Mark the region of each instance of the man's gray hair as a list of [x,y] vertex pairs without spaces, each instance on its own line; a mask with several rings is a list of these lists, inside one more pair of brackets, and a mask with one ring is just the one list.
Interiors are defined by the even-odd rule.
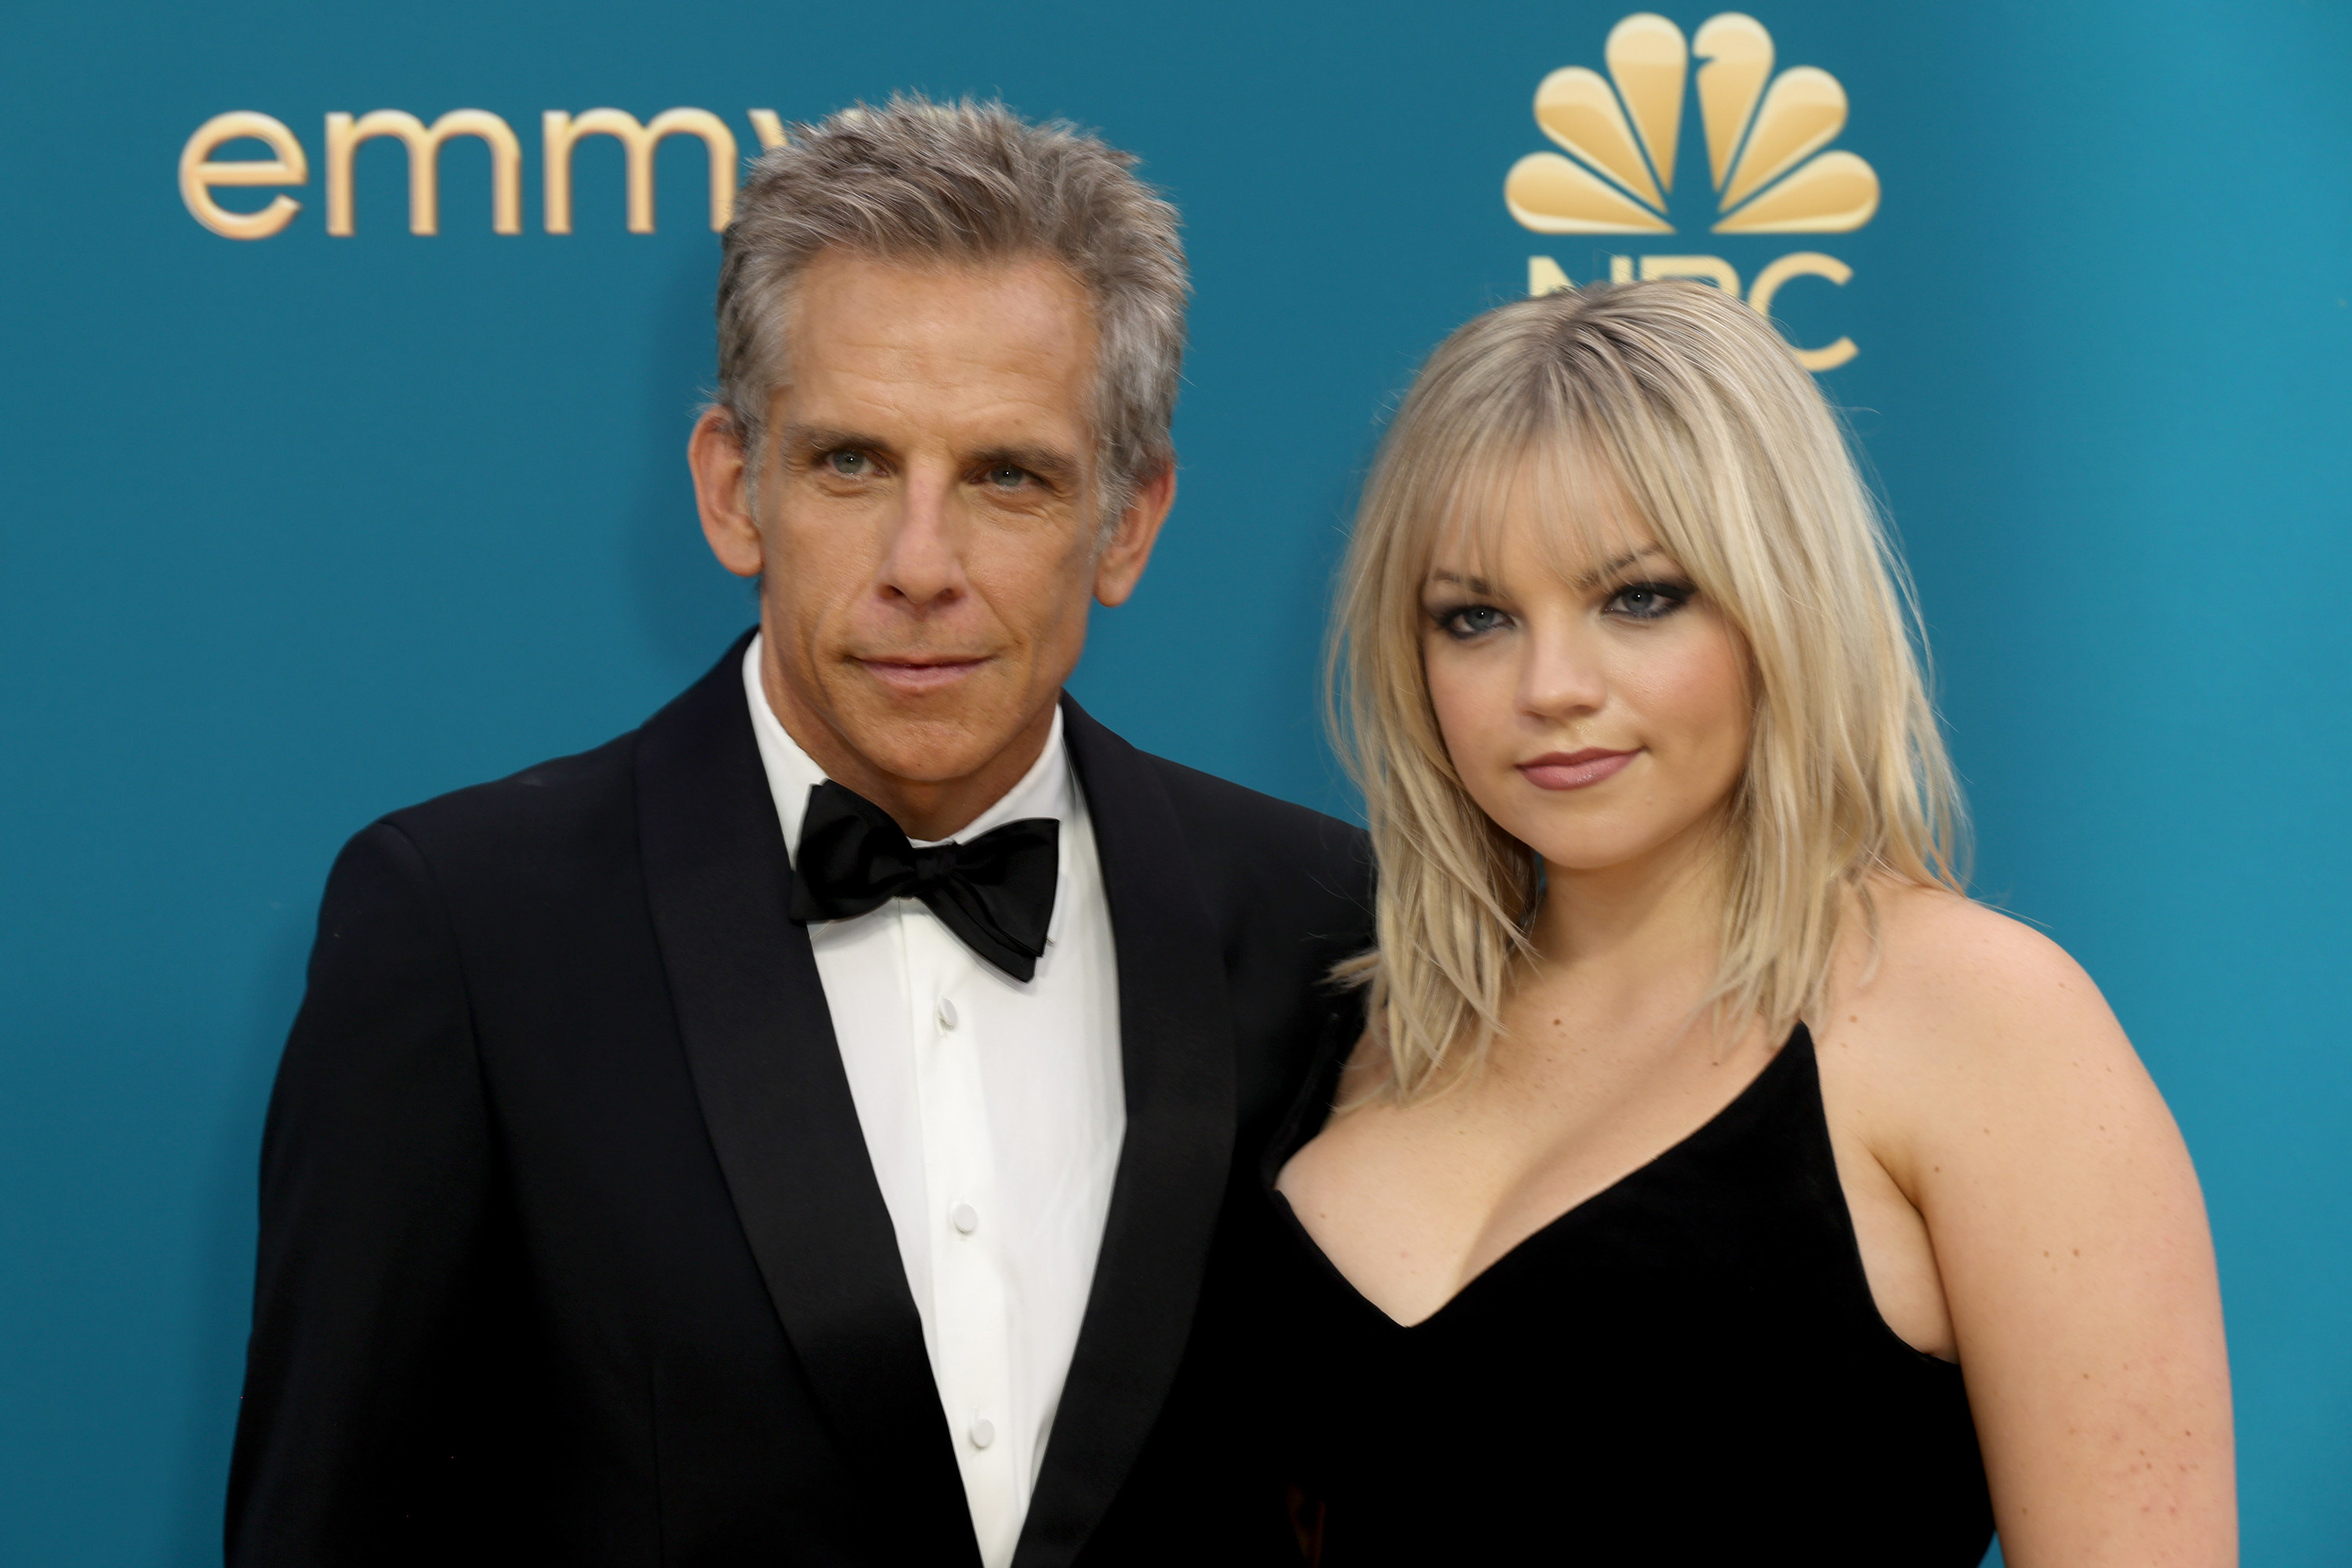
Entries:
[[802,271],[833,249],[896,263],[987,266],[1036,258],[1059,262],[1086,288],[1094,303],[1098,354],[1094,416],[1102,524],[1110,527],[1139,483],[1173,460],[1170,429],[1181,375],[1188,279],[1174,207],[1129,172],[1134,158],[1062,121],[1029,125],[997,101],[941,103],[902,93],[879,109],[854,106],[814,125],[797,124],[753,166],[727,232],[717,300],[719,403],[734,419],[756,479],[771,397],[791,379],[784,324],[790,292]]

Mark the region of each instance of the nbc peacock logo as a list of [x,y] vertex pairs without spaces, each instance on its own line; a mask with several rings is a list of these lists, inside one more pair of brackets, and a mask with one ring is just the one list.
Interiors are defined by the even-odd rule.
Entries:
[[[1674,195],[1686,99],[1695,84],[1712,190],[1711,233],[1741,236],[1849,233],[1868,223],[1879,206],[1880,183],[1872,165],[1852,152],[1830,147],[1845,127],[1849,109],[1843,86],[1824,69],[1801,65],[1775,73],[1775,45],[1764,25],[1745,14],[1724,13],[1706,20],[1689,39],[1663,15],[1627,16],[1611,30],[1603,48],[1608,77],[1580,65],[1555,69],[1538,87],[1533,108],[1537,126],[1562,151],[1532,153],[1517,161],[1505,180],[1504,198],[1510,214],[1526,228],[1550,235],[1644,236],[1677,233],[1673,216],[1692,205]],[[1808,251],[1782,257],[1759,270],[1744,292],[1732,262],[1717,256],[1612,255],[1612,279],[1686,277],[1716,283],[1768,315],[1780,286],[1800,276],[1844,284],[1853,269],[1833,257]],[[1822,348],[1796,350],[1800,360],[1816,371],[1844,363],[1860,351],[1843,337]],[[1530,257],[1529,292],[1539,294],[1572,285],[1557,260]]]

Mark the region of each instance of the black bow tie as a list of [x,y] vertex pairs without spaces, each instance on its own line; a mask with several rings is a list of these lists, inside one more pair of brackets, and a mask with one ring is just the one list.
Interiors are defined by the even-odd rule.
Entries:
[[898,896],[918,899],[977,955],[1024,984],[1033,978],[1051,920],[1057,876],[1058,820],[1040,817],[1013,821],[970,840],[917,848],[887,812],[835,782],[813,787],[793,863],[791,918],[801,925],[857,917]]

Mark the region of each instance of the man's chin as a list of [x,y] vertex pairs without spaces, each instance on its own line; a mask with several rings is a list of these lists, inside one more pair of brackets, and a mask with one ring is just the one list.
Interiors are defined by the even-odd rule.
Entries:
[[1013,694],[988,679],[985,665],[971,672],[929,681],[898,682],[880,679],[856,679],[834,706],[835,725],[844,741],[870,765],[893,777],[913,784],[947,784],[980,773],[1020,739],[1033,719]]

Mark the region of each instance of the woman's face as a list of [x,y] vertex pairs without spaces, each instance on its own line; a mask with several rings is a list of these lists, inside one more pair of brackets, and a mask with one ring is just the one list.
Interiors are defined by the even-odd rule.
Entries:
[[1705,838],[1744,768],[1751,726],[1743,640],[1608,486],[1598,515],[1569,527],[1559,486],[1528,479],[1508,487],[1498,526],[1483,539],[1442,538],[1422,590],[1424,666],[1431,697],[1448,752],[1469,794],[1496,824],[1562,872],[1601,871],[1690,849]]

